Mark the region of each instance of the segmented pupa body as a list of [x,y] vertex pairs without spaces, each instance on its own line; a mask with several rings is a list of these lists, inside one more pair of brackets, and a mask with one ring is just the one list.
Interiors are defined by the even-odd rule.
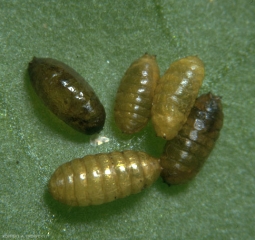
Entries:
[[156,159],[143,152],[129,151],[125,151],[121,152],[116,152],[92,155],[88,155],[82,158],[75,159],[60,166],[53,174],[50,180],[49,185],[50,192],[55,199],[68,205],[75,206],[81,206],[96,205],[112,201],[116,199],[125,197],[131,194],[137,193],[149,186],[159,177],[161,169],[158,158]]
[[123,133],[132,134],[140,131],[144,127],[145,127],[150,117],[151,113],[151,109],[154,93],[157,83],[159,79],[159,69],[156,60],[156,56],[152,56],[145,53],[142,57],[132,63],[130,67],[127,70],[120,83],[117,93],[115,102],[114,115],[116,124],[120,129]]
[[186,122],[178,134],[175,138],[166,142],[163,153],[160,159],[160,163],[163,169],[161,175],[164,181],[170,185],[185,183],[195,177],[203,165],[213,148],[217,139],[218,139],[223,123],[223,116],[221,101],[220,97],[214,96],[213,94],[209,93],[200,96],[196,101],[194,106],[191,111]]
[[49,58],[37,58],[35,56],[29,64],[28,70],[33,88],[37,94],[43,101],[46,106],[57,116],[62,120],[73,128],[85,134],[93,134],[101,131],[104,125],[106,113],[103,106],[99,99],[90,85],[86,82],[84,78],[73,69],[67,65],[57,60]]
[[198,94],[201,85],[204,77],[204,64],[198,57],[194,56],[188,56],[190,57],[183,58],[171,64],[169,68],[165,73],[160,79],[155,91],[153,102],[152,111],[152,122],[157,135],[167,140],[169,140],[176,136],[178,132],[181,128],[185,122]]

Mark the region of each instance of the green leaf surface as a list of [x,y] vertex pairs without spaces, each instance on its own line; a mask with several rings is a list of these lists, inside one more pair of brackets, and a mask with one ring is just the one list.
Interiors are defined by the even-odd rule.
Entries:
[[[61,0],[49,1],[27,0],[29,1],[2,0],[0,4],[0,156],[0,238],[47,239],[105,239],[109,240],[142,239],[254,239],[255,233],[255,175],[254,132],[255,106],[255,0],[210,0],[180,1],[166,0],[144,1],[83,1],[79,0],[67,1]],[[47,183],[54,170],[61,164],[74,158],[96,153],[127,149],[142,150],[156,157],[160,156],[164,141],[156,137],[150,123],[142,132],[130,137],[123,136],[116,128],[112,117],[115,94],[121,78],[131,62],[146,53],[157,54],[157,59],[162,75],[173,60],[190,55],[197,55],[204,61],[206,68],[206,76],[200,93],[211,91],[215,94],[222,96],[225,118],[221,136],[203,169],[193,181],[183,186],[169,187],[160,179],[151,187],[136,195],[98,206],[79,208],[71,208],[60,204],[52,199],[47,190]],[[107,120],[101,135],[108,137],[111,141],[96,147],[91,146],[88,137],[71,129],[55,117],[38,99],[29,83],[27,71],[27,67],[33,56],[55,58],[71,66],[84,77],[94,89],[104,105],[107,113]]]

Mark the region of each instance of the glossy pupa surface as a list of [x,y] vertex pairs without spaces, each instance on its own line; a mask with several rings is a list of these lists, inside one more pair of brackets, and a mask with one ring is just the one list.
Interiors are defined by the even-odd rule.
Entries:
[[156,60],[156,56],[153,56],[146,53],[140,58],[133,62],[127,70],[121,81],[116,95],[114,111],[115,122],[119,129],[124,133],[128,134],[132,134],[138,132],[145,127],[151,115],[151,109],[154,93],[157,83],[159,79],[159,69]]
[[198,57],[194,56],[188,56],[190,57],[183,58],[171,64],[169,68],[165,73],[160,79],[155,91],[152,108],[152,122],[157,135],[158,136],[163,138],[169,140],[176,136],[178,132],[181,128],[185,122],[198,94],[201,85],[204,77],[204,64]]
[[108,202],[134,194],[149,186],[159,177],[161,169],[159,164],[159,160],[154,158],[143,152],[129,151],[104,153],[93,155],[88,155],[82,158],[75,159],[62,165],[56,169],[51,178],[49,184],[49,190],[53,198],[65,204],[73,206],[80,206],[97,205]]
[[85,134],[93,134],[101,131],[104,125],[106,114],[103,106],[99,99],[92,88],[79,73],[69,66],[57,60],[49,58],[37,58],[35,56],[29,64],[28,71],[32,85],[35,91],[45,104],[56,116],[73,128]]
[[196,101],[190,113],[186,122],[175,138],[166,142],[162,156],[160,158],[160,163],[163,169],[161,175],[164,181],[170,185],[180,184],[185,183],[194,178],[200,170],[214,147],[215,143],[219,136],[223,123],[224,116],[222,111],[221,98],[210,93],[200,96]]

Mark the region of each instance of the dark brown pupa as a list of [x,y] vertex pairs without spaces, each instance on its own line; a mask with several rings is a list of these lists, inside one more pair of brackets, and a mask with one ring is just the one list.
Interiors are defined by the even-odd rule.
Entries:
[[127,70],[120,83],[116,97],[115,103],[114,114],[116,124],[120,129],[123,133],[132,134],[140,131],[145,126],[149,120],[151,113],[151,109],[154,93],[159,77],[159,69],[156,60],[156,56],[152,56],[148,54],[144,54],[141,58],[133,62]]
[[67,65],[57,60],[49,58],[37,58],[35,56],[29,64],[28,70],[31,82],[34,89],[37,94],[43,101],[46,106],[57,116],[62,120],[73,128],[85,134],[93,134],[102,130],[105,120],[105,111],[103,106],[90,85],[86,82],[84,78],[73,69]]
[[176,136],[178,132],[182,126],[185,122],[198,94],[200,88],[204,77],[204,64],[198,57],[194,56],[188,56],[190,57],[183,58],[171,64],[169,68],[165,73],[160,79],[155,91],[153,102],[152,111],[152,122],[157,135],[167,140],[169,140]]
[[124,151],[122,152],[115,152],[92,155],[88,155],[82,158],[75,159],[60,166],[53,174],[49,183],[49,191],[55,199],[65,204],[73,206],[81,206],[96,205],[112,201],[116,199],[125,197],[131,194],[137,193],[149,186],[159,177],[161,169],[158,158],[156,159],[143,152],[129,151]]
[[213,94],[209,93],[200,96],[196,101],[194,106],[191,111],[186,122],[178,134],[175,138],[166,142],[163,153],[160,159],[160,163],[163,169],[161,175],[164,181],[170,185],[185,183],[195,177],[203,165],[213,148],[217,139],[218,139],[223,123],[223,116],[221,101],[220,97],[214,96]]

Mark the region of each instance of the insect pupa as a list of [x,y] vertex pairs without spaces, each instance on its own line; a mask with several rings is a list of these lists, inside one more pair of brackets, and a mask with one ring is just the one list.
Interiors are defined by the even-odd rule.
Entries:
[[32,85],[35,91],[49,109],[58,117],[73,128],[85,134],[93,134],[102,130],[105,120],[105,111],[103,106],[90,85],[85,80],[82,76],[69,66],[57,60],[49,58],[37,58],[35,56],[29,64],[28,71]]
[[117,93],[115,102],[114,115],[116,124],[123,133],[132,134],[140,131],[144,127],[145,127],[151,115],[151,109],[154,93],[159,77],[159,69],[156,60],[156,56],[152,56],[146,53],[140,58],[132,63],[125,73],[120,83]]
[[194,178],[201,168],[212,150],[218,137],[219,137],[220,131],[223,125],[223,120],[224,116],[222,111],[221,98],[209,93],[200,96],[196,101],[194,106],[191,111],[186,122],[175,138],[166,142],[163,153],[160,159],[160,163],[163,169],[161,175],[164,181],[170,185],[186,183],[188,181]]
[[149,186],[159,177],[161,169],[159,164],[159,160],[154,158],[143,152],[128,151],[105,153],[93,155],[88,155],[82,158],[77,158],[58,167],[51,177],[49,184],[49,190],[53,197],[55,199],[65,204],[73,206],[81,206],[96,205],[112,201],[116,199],[123,198],[131,194],[134,194]]
[[181,128],[185,122],[198,94],[199,89],[202,84],[204,76],[204,64],[198,57],[194,56],[188,56],[190,57],[183,58],[171,64],[169,68],[166,72],[160,79],[155,91],[152,108],[152,122],[157,135],[164,138],[164,139],[169,140],[176,136],[178,132]]

